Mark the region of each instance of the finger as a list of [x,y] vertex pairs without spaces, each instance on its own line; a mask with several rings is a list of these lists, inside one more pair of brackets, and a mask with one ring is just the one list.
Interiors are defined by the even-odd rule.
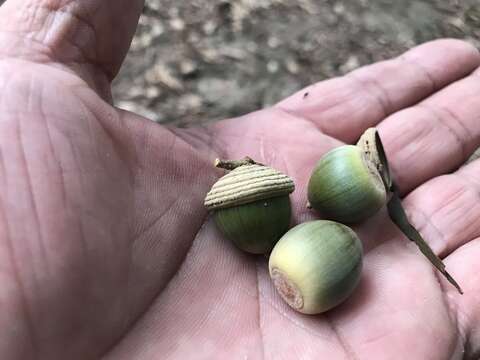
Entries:
[[285,111],[310,120],[323,132],[346,142],[354,142],[365,129],[375,125],[389,115],[401,109],[414,104],[448,84],[465,76],[474,70],[480,63],[480,57],[476,49],[467,43],[456,40],[437,40],[417,47],[396,58],[359,69],[343,77],[315,84],[297,93],[277,105]]
[[0,42],[3,55],[26,58],[37,61],[61,63],[88,77],[103,75],[110,81],[116,75],[127,51],[132,37],[134,33],[143,4],[142,0],[8,0],[0,9]]
[[397,113],[384,120],[378,127],[381,134],[394,176],[402,192],[405,193],[432,177],[454,170],[464,163],[480,144],[480,127],[478,123],[480,110],[480,75],[473,74],[454,83],[413,107]]
[[461,246],[480,236],[480,203],[479,199],[480,189],[480,159],[471,163],[452,174],[436,178],[426,183],[408,195],[404,201],[404,205],[411,220],[415,227],[421,232],[425,239],[439,256],[444,258]]

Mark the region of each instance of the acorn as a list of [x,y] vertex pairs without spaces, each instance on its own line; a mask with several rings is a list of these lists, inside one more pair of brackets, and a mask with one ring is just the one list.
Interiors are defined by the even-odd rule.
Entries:
[[386,203],[387,195],[385,184],[377,167],[368,154],[358,146],[344,145],[331,150],[318,161],[311,175],[308,185],[308,195],[309,205],[322,214],[325,218],[345,223],[354,223],[362,221],[373,215]]
[[294,183],[290,177],[272,168],[256,162],[248,157],[238,161],[223,161],[217,159],[215,166],[231,171],[218,180],[212,187],[205,199],[205,205],[207,209],[214,212],[214,219],[219,230],[239,248],[247,252],[255,254],[262,254],[269,253],[275,244],[290,227],[291,207],[289,196],[294,190]]
[[457,282],[447,271],[444,263],[434,252],[419,232],[410,222],[402,205],[398,187],[393,180],[390,171],[388,162],[380,136],[376,128],[369,128],[362,135],[357,143],[357,146],[347,145],[336,148],[324,155],[315,166],[308,185],[308,207],[312,207],[318,211],[327,218],[346,223],[353,223],[363,221],[374,214],[387,203],[387,208],[390,219],[403,233],[407,238],[416,243],[422,253],[455,288],[463,295],[463,290]]
[[349,297],[359,283],[362,267],[362,244],[353,230],[343,224],[326,220],[318,220],[300,224],[289,230],[276,244],[270,256],[269,263],[269,273],[276,289],[289,306],[302,313],[309,314],[318,314],[331,309],[340,304]]

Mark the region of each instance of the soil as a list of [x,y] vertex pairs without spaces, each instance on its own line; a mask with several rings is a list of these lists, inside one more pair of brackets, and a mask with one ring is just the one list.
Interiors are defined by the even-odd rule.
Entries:
[[180,126],[203,123],[238,115],[270,105],[313,82],[343,74],[362,65],[395,56],[416,45],[432,39],[447,37],[465,39],[480,48],[480,2],[476,0],[241,0],[220,1],[200,0],[147,0],[136,35],[124,66],[114,84],[114,95],[117,106],[140,113],[153,120],[164,123],[174,123]]

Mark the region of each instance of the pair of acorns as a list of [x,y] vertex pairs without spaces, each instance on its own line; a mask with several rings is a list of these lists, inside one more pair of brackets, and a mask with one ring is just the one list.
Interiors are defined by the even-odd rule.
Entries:
[[314,208],[326,219],[306,222],[290,229],[291,209],[289,195],[296,188],[291,178],[270,167],[257,163],[248,157],[237,161],[216,161],[216,166],[230,171],[215,183],[205,199],[205,206],[214,212],[214,218],[219,230],[239,248],[253,254],[269,254],[269,272],[276,289],[284,300],[297,311],[308,314],[317,314],[328,310],[342,303],[353,291],[359,282],[362,266],[363,251],[361,242],[353,230],[342,223],[358,223],[370,217],[386,204],[389,197],[399,201],[389,202],[389,212],[392,219],[411,240],[415,241],[425,255],[461,291],[458,286],[446,271],[444,266],[407,220],[402,208],[392,209],[400,204],[399,197],[395,194],[386,157],[379,135],[375,128],[370,128],[362,136],[356,146],[346,145],[338,147],[325,154],[316,165],[308,183],[308,206]]

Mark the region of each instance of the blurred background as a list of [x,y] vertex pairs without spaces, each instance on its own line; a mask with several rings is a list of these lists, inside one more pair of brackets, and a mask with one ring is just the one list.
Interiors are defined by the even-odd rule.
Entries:
[[449,37],[464,39],[480,48],[480,0],[240,0],[222,1],[200,0],[147,0],[132,46],[122,70],[114,84],[114,96],[117,106],[143,115],[155,121],[183,126],[208,122],[238,115],[270,105],[313,82],[343,74],[365,64],[395,56],[417,44],[436,38]]

